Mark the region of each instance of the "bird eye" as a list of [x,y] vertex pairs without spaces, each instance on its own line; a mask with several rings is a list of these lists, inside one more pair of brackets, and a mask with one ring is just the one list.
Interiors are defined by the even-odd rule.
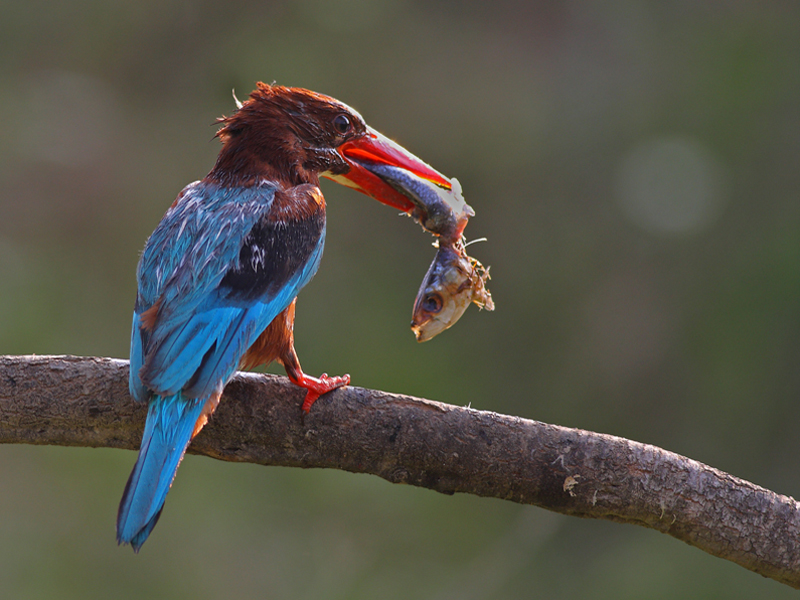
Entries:
[[423,299],[423,304],[422,306],[425,311],[434,314],[440,312],[443,306],[443,302],[441,296],[437,294],[430,294]]
[[338,133],[343,135],[347,133],[350,129],[351,125],[350,119],[344,114],[340,114],[334,117],[332,124],[334,128]]

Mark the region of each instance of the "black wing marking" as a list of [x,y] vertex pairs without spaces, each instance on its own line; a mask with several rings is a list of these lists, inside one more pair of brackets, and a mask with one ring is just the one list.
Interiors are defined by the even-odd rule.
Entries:
[[305,184],[285,193],[277,193],[270,211],[256,223],[247,236],[240,251],[237,266],[227,271],[220,284],[220,290],[224,298],[238,302],[251,302],[267,296],[272,296],[305,266],[319,245],[325,229],[325,206],[318,188]]

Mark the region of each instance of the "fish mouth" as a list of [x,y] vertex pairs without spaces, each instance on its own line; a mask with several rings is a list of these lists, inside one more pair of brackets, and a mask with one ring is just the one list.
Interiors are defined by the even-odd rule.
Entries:
[[417,342],[421,343],[427,341],[428,341],[440,333],[444,329],[438,329],[435,331],[423,330],[421,325],[416,325],[412,324],[411,329],[415,336]]
[[414,319],[411,324],[411,329],[415,336],[417,342],[425,342],[435,337],[456,323],[463,315],[471,301],[468,298],[466,301],[454,302],[450,302],[441,313],[420,320]]
[[415,315],[411,323],[411,330],[415,336],[417,342],[421,343],[430,340],[448,328],[449,324],[445,322],[437,315],[431,315],[421,319]]

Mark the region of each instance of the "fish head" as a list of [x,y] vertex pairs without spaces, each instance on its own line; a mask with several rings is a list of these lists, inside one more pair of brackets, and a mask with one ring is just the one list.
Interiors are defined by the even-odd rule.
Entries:
[[443,246],[439,250],[422,283],[414,303],[411,328],[418,342],[428,341],[457,322],[473,300],[473,270],[470,262],[463,257],[451,247]]

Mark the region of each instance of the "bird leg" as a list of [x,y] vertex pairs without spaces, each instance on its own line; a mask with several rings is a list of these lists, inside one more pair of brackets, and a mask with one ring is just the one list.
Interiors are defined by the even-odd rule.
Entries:
[[302,406],[303,414],[308,414],[312,405],[322,395],[334,389],[348,385],[350,381],[349,375],[331,377],[324,373],[318,378],[307,375],[302,371],[294,346],[293,332],[296,298],[282,314],[284,318],[277,317],[271,325],[277,326],[281,331],[281,343],[276,345],[280,352],[276,360],[283,365],[290,380],[295,384],[308,390]]
[[307,375],[302,371],[295,351],[292,344],[287,354],[278,359],[284,366],[291,382],[307,390],[306,396],[302,405],[302,411],[306,414],[308,414],[313,404],[321,395],[340,387],[347,386],[350,382],[350,375],[336,376],[332,377],[324,373],[318,378]]
[[321,395],[334,389],[350,384],[350,375],[332,377],[325,374],[318,378],[307,375],[302,371],[293,343],[293,327],[295,315],[296,298],[290,305],[275,318],[246,353],[239,364],[241,368],[249,369],[261,364],[268,365],[274,360],[283,365],[290,380],[295,384],[306,389],[307,393],[302,406],[303,412],[307,414],[314,403]]

